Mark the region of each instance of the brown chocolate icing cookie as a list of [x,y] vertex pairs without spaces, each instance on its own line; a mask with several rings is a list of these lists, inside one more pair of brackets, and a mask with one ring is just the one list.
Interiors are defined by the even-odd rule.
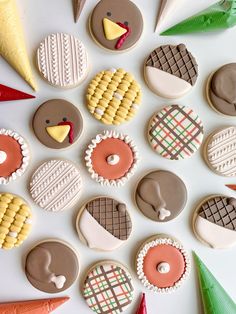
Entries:
[[207,97],[210,104],[217,112],[225,115],[232,116],[236,116],[236,63],[231,63],[223,66],[214,73],[210,78],[207,85]]
[[57,149],[61,149],[69,147],[78,140],[82,132],[83,128],[83,121],[82,116],[79,110],[74,105],[67,101],[60,99],[53,99],[55,100],[50,100],[42,104],[37,110],[33,118],[33,122],[32,123],[34,132],[39,141],[44,145],[50,148]]
[[186,187],[183,181],[177,176],[173,173],[168,171],[162,170],[158,170],[148,174],[142,178],[137,187],[135,195],[136,203],[138,207],[142,212],[146,216],[154,221],[163,222],[169,221],[177,217],[181,212],[184,208],[187,200],[187,192]]
[[47,240],[40,243],[32,249],[27,255],[25,265],[25,272],[27,277],[29,281],[33,286],[39,290],[49,293],[58,293],[65,290],[71,286],[77,278],[79,273],[79,264],[77,256],[74,250],[64,242],[57,240]]
[[136,5],[132,2],[128,0],[101,0],[96,6],[93,11],[90,18],[90,31],[92,36],[97,43],[103,47],[110,50],[115,51],[123,51],[128,49],[134,46],[140,38],[142,34],[143,28],[143,20],[142,15],[140,11]]

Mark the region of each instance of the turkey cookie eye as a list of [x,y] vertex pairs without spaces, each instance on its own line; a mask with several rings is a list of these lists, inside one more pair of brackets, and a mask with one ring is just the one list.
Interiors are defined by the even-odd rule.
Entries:
[[65,118],[64,116],[63,121],[66,122],[67,120],[66,116]]
[[50,122],[50,120],[46,120],[46,123],[49,124]]
[[107,16],[110,16],[108,17],[112,16],[112,13],[111,12],[107,12]]

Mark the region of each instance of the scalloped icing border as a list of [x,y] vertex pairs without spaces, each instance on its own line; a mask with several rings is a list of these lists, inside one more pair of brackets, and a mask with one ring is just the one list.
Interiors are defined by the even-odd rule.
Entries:
[[[137,147],[133,140],[131,140],[129,136],[120,133],[115,131],[110,131],[106,130],[102,134],[98,134],[91,142],[88,147],[85,153],[85,157],[86,165],[91,176],[94,180],[102,185],[107,186],[117,186],[119,187],[124,185],[133,175],[137,167],[137,164],[140,159],[138,154]],[[104,177],[100,176],[94,171],[92,163],[91,156],[95,147],[103,140],[107,139],[108,138],[114,138],[123,140],[126,144],[128,144],[131,149],[133,153],[133,163],[132,165],[126,174],[122,177],[118,179],[113,180],[105,179]]]
[[[188,276],[190,272],[191,267],[189,255],[188,254],[183,247],[182,244],[177,241],[170,238],[156,238],[156,239],[149,242],[145,244],[139,252],[138,254],[137,263],[136,269],[138,277],[144,286],[150,290],[159,293],[169,293],[173,292],[181,286]],[[182,254],[184,258],[186,266],[185,267],[185,271],[182,276],[174,285],[174,286],[166,288],[158,288],[158,287],[151,284],[146,277],[143,271],[143,262],[146,255],[149,249],[156,246],[161,244],[167,244],[172,246],[178,249]]]
[[23,175],[27,168],[29,164],[30,158],[30,152],[29,147],[25,139],[20,135],[16,132],[8,129],[1,128],[0,131],[0,135],[4,135],[9,136],[13,138],[20,144],[21,148],[22,157],[22,162],[21,166],[17,170],[7,177],[0,177],[0,184],[4,184],[4,185],[8,184],[12,181],[16,180],[19,177]]

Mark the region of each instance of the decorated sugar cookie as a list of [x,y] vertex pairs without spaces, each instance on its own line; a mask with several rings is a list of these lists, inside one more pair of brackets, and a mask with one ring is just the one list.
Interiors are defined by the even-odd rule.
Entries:
[[161,222],[165,222],[174,219],[181,213],[185,206],[187,199],[187,191],[186,187],[184,183],[178,176],[173,173],[169,171],[161,170],[157,170],[144,176],[138,184],[135,194],[136,203],[138,207],[142,212],[145,216],[155,221]]
[[114,131],[104,131],[104,134],[99,134],[92,140],[87,149],[85,159],[88,170],[92,178],[98,182],[103,185],[118,186],[124,185],[134,173],[136,169],[139,158],[138,155],[137,148],[133,141],[126,135],[121,134]]
[[95,249],[106,251],[110,251],[114,250],[122,245],[129,239],[132,229],[132,224],[130,216],[124,203],[121,203],[116,200],[112,198],[106,197],[98,197],[93,199],[87,203],[83,205],[77,217],[76,227],[81,240],[87,244],[90,248]]
[[189,92],[195,84],[198,76],[198,67],[197,63],[195,59],[192,55],[187,49],[184,44],[177,45],[179,46],[167,45],[161,46],[152,51],[144,65],[144,74],[146,82],[150,89],[156,94],[164,98],[171,99],[177,99],[183,96]]
[[57,149],[61,149],[68,148],[77,141],[80,137],[82,133],[83,129],[83,119],[81,114],[78,108],[71,103],[65,100],[59,99],[54,99],[45,102],[38,108],[34,115],[32,123],[33,129],[36,136],[41,143],[46,146],[50,148]]
[[30,160],[30,154],[29,147],[27,143],[23,137],[16,132],[11,130],[3,129],[3,127],[0,131],[0,184],[7,184],[22,176],[28,168]]
[[25,273],[30,283],[37,289],[47,293],[58,293],[63,291],[67,289],[74,283],[78,276],[79,272],[79,263],[77,255],[75,250],[65,242],[60,240],[53,240],[46,240],[40,243],[31,249],[28,253],[26,257],[25,264]]
[[122,313],[131,305],[133,298],[134,288],[131,275],[127,269],[122,265],[114,261],[101,261],[92,266],[88,271],[84,283],[82,293],[84,298],[88,305],[91,310],[98,314],[117,314]]
[[137,253],[136,268],[138,277],[146,288],[155,292],[162,293],[169,293],[174,291],[181,286],[189,274],[190,270],[190,260],[188,255],[181,243],[177,240],[166,235],[157,235],[146,240],[139,250],[138,255]]
[[132,119],[137,112],[141,103],[141,88],[134,78],[131,74],[122,69],[109,69],[111,70],[100,71],[90,83],[88,88],[86,97],[87,101],[87,106],[91,114],[97,119],[106,124],[119,125]]
[[32,221],[32,217],[31,210],[28,204],[19,196],[8,193],[0,193],[0,248],[7,249],[11,249],[20,246],[27,237],[31,229]]
[[221,195],[214,195],[206,198],[198,205],[194,213],[193,218],[193,229],[196,236],[201,242],[215,249],[219,249],[233,247],[236,243],[236,199],[234,198]]
[[87,75],[89,70],[88,57],[87,52],[85,47],[81,41],[75,37],[71,35],[63,33],[56,33],[48,36],[41,42],[37,51],[37,63],[38,69],[43,78],[50,84],[56,87],[65,88],[70,88],[75,87],[80,84],[84,81]]
[[165,158],[172,160],[178,160],[190,157],[199,149],[203,139],[203,125],[201,120],[197,114],[192,109],[188,107],[177,105],[169,105],[153,115],[149,123],[148,132],[148,137],[151,147],[160,155]]
[[89,24],[91,34],[96,43],[100,46],[104,48],[114,52],[125,51],[132,48],[139,40],[142,34],[143,30],[143,20],[142,15],[140,11],[136,5],[132,2],[128,0],[100,0],[96,6],[91,14]]
[[35,203],[40,207],[48,211],[62,211],[68,208],[73,205],[80,196],[82,186],[81,177],[78,168],[71,162],[67,160],[61,159],[52,159],[41,164],[33,174],[30,180],[30,185],[29,187],[31,196]]

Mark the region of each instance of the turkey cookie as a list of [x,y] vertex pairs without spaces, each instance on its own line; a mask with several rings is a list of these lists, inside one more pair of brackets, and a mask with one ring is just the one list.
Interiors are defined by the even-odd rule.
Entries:
[[103,71],[97,74],[95,78],[91,81],[87,91],[87,95],[86,96],[88,109],[95,118],[105,124],[119,125],[132,119],[137,112],[141,103],[141,87],[135,80],[131,74],[122,69],[111,69],[109,70]]
[[156,94],[164,98],[171,99],[176,99],[181,97],[188,93],[192,88],[195,84],[198,76],[198,67],[197,63],[195,59],[192,55],[187,49],[184,44],[181,44],[177,46],[167,45],[161,46],[153,51],[149,56],[146,61],[144,67],[144,74],[146,82],[150,89]]
[[25,172],[29,164],[30,158],[30,153],[28,145],[23,137],[16,132],[11,130],[3,129],[3,127],[0,131],[0,184],[7,184],[12,181],[22,176]]
[[86,151],[85,156],[86,165],[90,174],[92,178],[98,182],[103,185],[118,186],[124,185],[128,180],[134,173],[136,169],[139,158],[138,155],[137,148],[133,141],[126,135],[121,134],[114,131],[104,131],[104,134],[99,134],[93,139],[91,143],[88,147]]
[[223,115],[232,116],[236,116],[236,107],[235,103],[236,95],[236,63],[231,63],[223,66],[210,76],[207,82],[206,87],[206,94],[209,105],[217,112]]
[[78,215],[76,225],[79,236],[81,240],[85,243],[91,248],[106,251],[111,251],[116,249],[125,243],[129,239],[132,229],[132,224],[130,216],[128,212],[124,203],[121,203],[116,200],[112,198],[106,197],[98,197],[83,205]]
[[114,261],[101,261],[92,266],[88,271],[84,282],[82,294],[87,304],[91,310],[98,314],[118,314],[124,312],[131,304],[133,300],[134,288],[131,276],[128,270],[122,265]]
[[216,131],[209,136],[204,147],[204,158],[208,166],[217,174],[223,176],[231,177],[232,176],[236,176],[236,161],[235,157],[236,145],[236,126],[229,126],[231,127],[224,128]]
[[82,83],[86,77],[89,69],[87,52],[82,42],[73,36],[68,34],[60,33],[56,33],[48,36],[41,42],[37,51],[37,63],[38,69],[43,78],[49,82],[52,85],[56,87],[65,88],[71,88],[76,86]]
[[38,244],[30,250],[26,257],[25,264],[25,273],[30,283],[37,289],[44,292],[49,293],[58,293],[63,291],[69,288],[75,281],[78,277],[79,273],[79,263],[77,255],[75,250],[70,246],[66,243],[60,240],[46,240]]
[[135,193],[135,197],[136,203],[138,207],[142,212],[145,216],[155,221],[161,222],[165,222],[174,219],[181,213],[184,208],[186,204],[187,198],[187,190],[185,185],[183,181],[177,176],[173,173],[168,171],[162,170],[158,170],[148,174],[142,178],[138,185]]
[[91,14],[89,23],[91,35],[95,41],[98,45],[113,52],[118,52],[125,51],[131,48],[136,45],[142,34],[143,30],[143,20],[142,15],[140,11],[136,5],[132,2],[128,0],[101,0],[96,6]]
[[8,193],[0,193],[0,248],[7,249],[11,249],[20,246],[27,237],[31,229],[32,221],[31,209],[27,203],[19,196]]
[[213,195],[215,196],[210,196],[203,200],[197,207],[194,213],[193,218],[193,229],[196,236],[201,242],[215,249],[220,249],[227,248],[231,247],[236,244],[236,199],[229,197],[221,195]]
[[136,263],[136,269],[138,277],[142,283],[147,289],[160,293],[169,293],[174,291],[181,286],[186,279],[190,272],[190,260],[188,255],[181,243],[177,240],[169,236],[160,234],[148,239],[145,242],[138,251]]
[[148,134],[149,143],[154,150],[163,157],[172,160],[178,160],[190,157],[199,149],[203,139],[203,124],[199,117],[191,108],[177,105],[171,105],[165,107],[160,111],[154,114],[149,123]]
[[79,171],[75,165],[71,162],[67,160],[57,159],[44,162],[33,174],[31,178],[29,187],[31,196],[35,203],[40,207],[48,211],[62,211],[73,205],[80,196],[81,189],[82,185],[81,178]]

